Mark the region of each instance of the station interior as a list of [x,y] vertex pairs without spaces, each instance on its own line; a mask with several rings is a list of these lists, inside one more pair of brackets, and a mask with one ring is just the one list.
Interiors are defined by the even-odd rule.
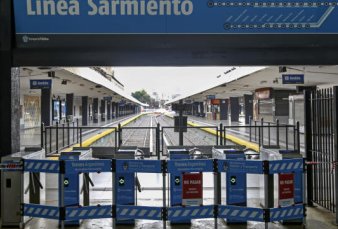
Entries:
[[[209,228],[292,229],[336,229],[338,224],[338,130],[338,54],[337,1],[232,1],[124,0],[118,1],[88,0],[88,6],[78,0],[0,0],[0,9],[0,133],[1,178],[0,185],[0,228],[43,229],[63,228],[142,229],[154,228],[185,229]],[[123,74],[131,70],[134,78]]]

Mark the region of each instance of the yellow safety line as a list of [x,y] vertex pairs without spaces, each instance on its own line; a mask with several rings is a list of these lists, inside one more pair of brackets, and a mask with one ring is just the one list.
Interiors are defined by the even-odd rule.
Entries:
[[[255,143],[250,142],[242,139],[230,134],[225,134],[227,135],[223,138],[231,141],[238,145],[243,146],[244,146],[249,149],[259,152],[259,145]],[[207,128],[201,128],[201,130],[202,130],[209,133],[213,135],[215,135],[217,134],[215,129]],[[190,126],[197,127],[201,126],[197,124],[189,121],[186,123]],[[170,114],[165,114],[167,117],[172,118],[174,117],[169,115]]]
[[[92,137],[86,140],[82,143],[82,147],[88,147],[100,139],[114,132],[115,130],[115,128],[112,129],[104,131],[103,132]],[[125,126],[139,118],[144,115],[146,114],[144,113],[142,113],[121,123],[121,127]],[[80,147],[80,144],[76,144],[64,150],[61,151],[64,152],[68,152],[72,151],[74,147]],[[49,157],[53,160],[54,158],[54,157]],[[59,157],[55,157],[57,160],[58,158]],[[98,128],[99,130],[99,127]]]

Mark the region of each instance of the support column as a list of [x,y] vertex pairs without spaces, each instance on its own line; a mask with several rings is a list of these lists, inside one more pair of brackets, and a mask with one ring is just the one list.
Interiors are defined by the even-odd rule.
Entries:
[[239,99],[238,97],[230,97],[230,106],[231,118],[231,122],[238,122],[239,120],[239,114],[240,110]]
[[245,124],[249,124],[250,120],[250,117],[253,117],[253,95],[244,95],[244,106],[245,120]]
[[115,115],[117,119],[119,116],[119,103],[117,103],[119,102],[115,103]]
[[1,52],[0,63],[1,80],[0,93],[0,104],[1,108],[0,117],[1,126],[0,131],[0,157],[5,156],[10,154],[15,153],[20,151],[20,95],[19,72],[19,68],[11,68],[11,60],[9,52]]
[[105,121],[106,119],[106,113],[105,115],[106,109],[106,101],[105,100],[101,100],[100,112],[101,114],[101,121]]
[[111,102],[109,101],[107,101],[107,120],[111,120]]
[[93,101],[93,123],[98,123],[98,98],[94,98]]
[[87,126],[88,124],[88,96],[82,96],[82,126]]
[[52,110],[51,101],[51,89],[41,89],[41,122],[44,123],[45,126],[49,126],[52,125],[51,116],[51,108]]
[[116,107],[115,102],[112,102],[111,104],[112,114],[112,118],[116,118],[115,109]]
[[68,94],[66,94],[66,116],[67,120],[72,120],[74,116],[74,94],[72,93]]
[[220,104],[220,120],[227,120],[228,118],[228,112],[229,100],[227,99],[221,99]]

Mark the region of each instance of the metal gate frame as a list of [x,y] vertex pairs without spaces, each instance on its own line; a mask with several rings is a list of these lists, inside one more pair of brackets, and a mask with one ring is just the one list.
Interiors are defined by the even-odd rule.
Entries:
[[338,87],[336,86],[328,89],[310,90],[304,90],[304,105],[305,110],[304,115],[305,131],[305,146],[306,158],[308,162],[307,171],[307,202],[309,206],[317,204],[336,214],[336,222],[338,225],[338,213],[337,209],[338,203],[338,199],[335,194],[338,189],[338,171],[335,167],[338,160],[338,119]]

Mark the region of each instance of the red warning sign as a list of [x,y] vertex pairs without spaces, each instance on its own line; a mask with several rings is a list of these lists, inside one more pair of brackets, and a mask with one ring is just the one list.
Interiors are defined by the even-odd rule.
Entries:
[[203,177],[202,173],[184,173],[182,177],[183,180],[182,185],[182,205],[188,206],[195,205],[202,205],[203,203]]
[[294,204],[294,174],[292,173],[288,174],[279,174],[279,206],[282,207],[290,206]]

